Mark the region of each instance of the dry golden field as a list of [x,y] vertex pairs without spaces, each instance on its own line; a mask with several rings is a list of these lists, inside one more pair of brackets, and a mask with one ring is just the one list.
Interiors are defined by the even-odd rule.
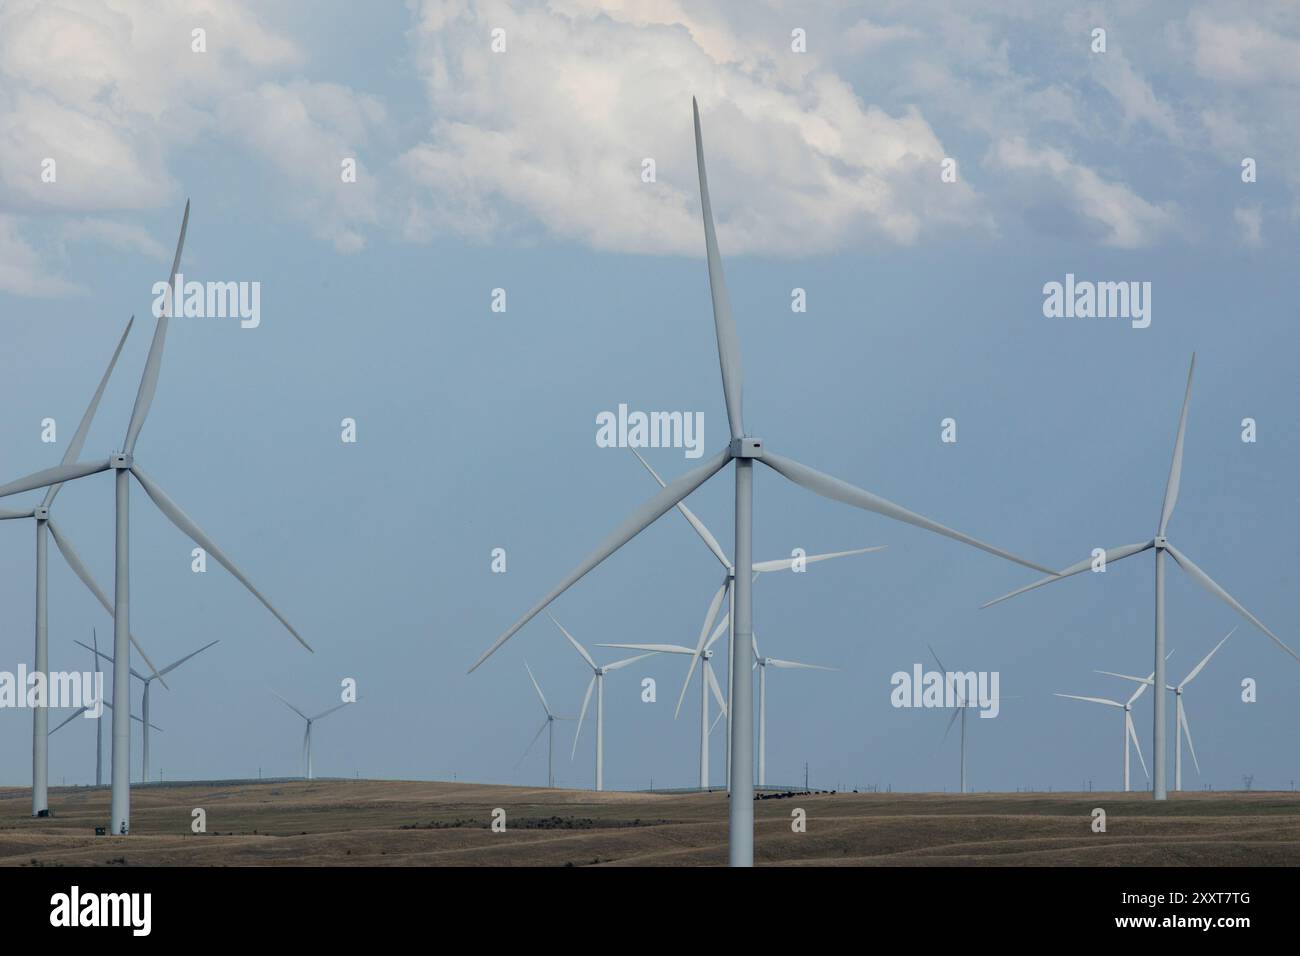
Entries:
[[[722,793],[658,794],[553,790],[461,783],[347,780],[140,785],[132,788],[132,835],[127,841],[94,836],[93,828],[108,819],[109,788],[51,788],[52,819],[33,820],[26,789],[0,789],[0,865],[250,866],[447,865],[495,866],[616,864],[658,866],[720,865],[726,863],[726,795]],[[939,866],[1300,865],[1300,793],[1196,793],[1177,794],[1161,805],[1144,793],[890,794],[814,794],[755,801],[757,864]],[[207,834],[191,834],[192,809],[206,810]],[[1091,832],[1091,810],[1106,809],[1107,833]],[[791,810],[807,811],[807,832],[791,832]],[[506,832],[490,829],[494,807],[506,811]]]

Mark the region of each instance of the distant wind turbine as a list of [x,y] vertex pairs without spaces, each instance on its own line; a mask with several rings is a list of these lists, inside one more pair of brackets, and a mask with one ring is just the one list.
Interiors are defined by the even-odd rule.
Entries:
[[[718,594],[725,594],[730,607],[734,602],[734,566],[715,536],[684,502],[678,501],[676,508],[724,568],[724,578]],[[807,555],[798,559],[792,557],[752,563],[754,583],[762,573],[791,570],[797,561],[804,565],[837,558],[881,551],[887,546],[882,545],[845,551]],[[727,652],[727,705],[722,712],[729,715],[734,688],[733,616],[730,610],[722,619],[728,631]],[[661,488],[667,488],[667,483],[636,449],[632,448],[633,453]],[[718,612],[718,606],[715,602],[710,607],[702,633],[709,633]],[[726,783],[729,789],[731,771],[730,736],[728,732],[726,751]],[[701,788],[707,788],[707,773],[702,773]]]
[[587,687],[577,725],[571,756],[571,761],[575,755],[583,723],[594,688],[597,696],[595,790],[603,791],[603,719],[604,677],[608,672],[621,668],[650,656],[649,654],[643,654],[605,665],[598,665],[584,647],[548,612],[551,619],[564,636],[593,670],[593,676]]
[[[1235,626],[1193,669],[1177,686],[1166,685],[1166,689],[1175,693],[1176,702],[1175,791],[1182,791],[1182,745],[1184,733],[1198,774],[1200,770],[1185,712],[1182,692],[1203,669],[1209,661],[1235,631]],[[1154,683],[1154,674],[1145,679],[1101,670],[1101,673],[1140,683],[1139,694],[1145,687]]]
[[[49,484],[41,504],[28,511],[0,510],[0,520],[31,518],[35,520],[36,540],[36,598],[35,671],[48,675],[48,605],[47,572],[48,537],[52,537],[58,549],[74,572],[111,616],[113,609],[104,591],[90,574],[67,536],[58,530],[50,511],[63,484]],[[35,707],[33,711],[33,769],[32,816],[48,813],[48,707]],[[80,454],[104,392],[133,324],[133,315],[125,328],[74,435],[65,452],[60,467],[72,466]],[[132,634],[131,640],[152,672],[157,673],[148,656]]]
[[[1177,501],[1180,485],[1185,434],[1195,362],[1194,352],[1189,367],[1186,387],[1162,509],[1154,539],[1104,551],[1105,566],[1151,549],[1155,549],[1155,566],[1154,683],[1165,687],[1165,573],[1164,557],[1167,552],[1185,572],[1210,593],[1223,601],[1263,632],[1283,650],[1300,662],[1300,656],[1287,645],[1185,555],[1168,541],[1166,531]],[[1166,762],[1166,707],[1157,699],[1153,708],[1153,795],[1156,800],[1167,799]],[[1092,569],[1095,558],[1087,558],[1058,573],[1034,582],[984,604],[988,607],[1025,592]]]
[[553,768],[554,744],[554,723],[559,720],[573,720],[573,717],[557,715],[552,712],[539,684],[529,666],[525,660],[525,666],[528,674],[546,714],[546,718],[516,765],[526,758],[541,735],[543,731],[549,731],[548,740],[548,788],[555,788],[555,778]]
[[[1123,764],[1123,775],[1124,791],[1128,793],[1131,789],[1130,780],[1130,740],[1136,750],[1146,776],[1150,778],[1142,753],[1132,717],[1132,707],[1145,690],[1145,685],[1142,685],[1123,703],[1111,699],[1058,693],[1053,696],[1072,699],[1120,708],[1124,713]],[[1171,650],[1165,659],[1173,655]],[[1109,673],[1100,670],[1098,673]]]
[[346,701],[313,716],[309,717],[279,694],[271,691],[278,699],[305,720],[306,724],[303,742],[303,756],[305,768],[305,779],[314,780],[311,745],[311,739],[312,728],[314,723],[354,702]]
[[753,637],[752,647],[755,658],[755,667],[759,669],[759,734],[758,757],[758,786],[766,785],[765,774],[766,728],[766,687],[768,666],[780,669],[809,669],[827,671],[833,671],[838,669],[823,666],[773,658],[764,657],[760,654],[755,634]]
[[729,863],[734,866],[752,866],[754,821],[752,633],[752,599],[753,463],[759,461],[794,483],[823,496],[940,534],[1044,573],[1053,574],[1051,569],[1028,561],[931,520],[880,497],[771,451],[762,441],[747,434],[742,421],[742,373],[739,341],[725,286],[706,177],[698,105],[693,102],[696,152],[708,268],[722,381],[730,434],[729,446],[699,466],[670,483],[631,514],[549,592],[495,640],[469,669],[473,671],[561,594],[731,462],[735,463],[735,506],[733,671],[750,679],[733,680],[731,727],[732,782],[729,804]]
[[[235,576],[276,617],[305,648],[312,649],[282,615],[212,539],[135,463],[134,448],[155,397],[169,322],[173,310],[177,280],[191,206],[187,200],[168,284],[173,292],[165,297],[163,314],[159,316],[121,452],[115,452],[106,460],[63,465],[41,471],[0,487],[0,498],[113,470],[115,478],[115,530],[114,659],[127,662],[129,634],[129,474],[134,477],[154,503],[172,523]],[[110,834],[126,836],[129,832],[130,800],[130,723],[125,709],[114,714],[111,779]],[[129,670],[115,665],[113,676],[114,699],[129,698]]]
[[[128,666],[130,675],[141,681],[143,685],[141,714],[144,721],[142,755],[142,782],[149,782],[149,767],[150,745],[149,739],[150,687],[153,680],[161,678],[200,653],[215,645],[220,640],[214,640],[197,650],[166,666],[152,675],[145,675]],[[74,641],[80,646],[95,653],[97,657],[114,664],[114,659],[107,654],[97,651],[97,646],[92,648],[79,641]]]

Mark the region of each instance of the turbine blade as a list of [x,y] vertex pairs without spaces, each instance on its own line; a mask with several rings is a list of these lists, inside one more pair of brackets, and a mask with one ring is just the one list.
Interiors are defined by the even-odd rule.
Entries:
[[1235,632],[1236,628],[1235,626],[1193,669],[1178,686],[1181,689],[1190,683],[1201,671],[1213,656]]
[[695,653],[691,649],[680,645],[662,644],[605,643],[601,643],[594,646],[611,648],[641,650],[655,652],[685,654]]
[[1199,762],[1197,758],[1185,711],[1185,707],[1179,707],[1179,717],[1182,723],[1184,734],[1198,774],[1200,774]]
[[952,727],[962,710],[962,707],[955,707],[949,720],[942,738],[941,737],[941,742],[945,740]]
[[1092,697],[1075,695],[1056,693],[1055,696],[1113,706],[1123,709],[1124,705],[1116,701],[1107,699]]
[[[707,636],[710,628],[719,611],[729,583],[725,581],[710,601],[710,605],[695,648],[692,652],[692,658],[677,704],[674,715],[674,720],[678,717],[695,668],[701,659],[703,652],[712,642]],[[724,623],[719,626],[719,633],[725,625],[725,618]],[[715,632],[713,640],[718,636]]]
[[34,517],[34,510],[22,511],[15,511],[4,509],[0,509],[0,520],[4,520],[28,518]]
[[47,732],[47,736],[51,735],[57,731],[77,717],[81,715],[91,708],[83,706],[69,716]]
[[1209,592],[1222,600],[1262,631],[1280,647],[1299,662],[1300,658],[1295,652],[1248,611],[1185,555],[1171,545],[1167,545],[1166,549],[1180,566],[1186,572]]
[[650,524],[715,474],[731,460],[729,448],[671,483],[637,509],[589,555],[565,577],[563,581],[492,643],[470,668],[469,672],[475,670],[521,628],[566,590],[639,533]]
[[313,723],[345,707],[349,706],[352,702],[350,701],[345,701],[330,708],[318,714],[311,718]]
[[1095,670],[1094,672],[1108,676],[1112,676],[1144,685],[1150,685],[1154,684],[1153,677],[1143,678],[1125,674],[1103,670]]
[[701,655],[697,653],[692,654],[691,660],[679,697],[674,713],[674,719],[678,718],[686,694],[691,682],[695,668],[701,660]]
[[154,503],[170,521],[220,563],[262,603],[307,650],[313,650],[286,619],[252,583],[216,543],[156,484],[138,466],[132,465],[131,472]]
[[698,105],[693,97],[694,132],[709,278],[724,395],[732,440],[744,435],[742,409],[743,375],[738,337],[731,312],[715,230],[706,172]]
[[525,659],[525,666],[531,681],[548,717],[552,715],[548,703],[533,673]]
[[[168,307],[157,320],[155,331],[129,423],[123,449],[125,454],[132,455],[138,436],[150,409],[157,386],[169,319],[175,308],[174,294],[169,293],[167,299]],[[176,279],[186,234],[191,203],[187,200],[169,281],[169,289],[175,290]]]
[[[61,464],[68,465],[75,463],[80,455],[101,399],[133,324],[134,315],[129,320],[106,369],[90,402],[84,413],[77,430],[63,457]],[[42,504],[47,509],[52,505],[62,485],[56,484],[49,486]]]
[[218,643],[220,640],[214,640],[188,655],[165,667],[159,674],[160,677],[170,672],[178,667],[182,664]]
[[562,633],[574,647],[588,664],[595,670],[598,666],[590,655],[586,650],[558,621],[548,610],[548,616]]
[[578,719],[571,756],[571,761],[576,755],[576,749],[580,737],[581,731],[592,693],[597,678],[594,674],[588,685],[583,701],[582,707]]
[[791,481],[825,497],[869,511],[943,535],[1011,561],[1050,574],[1056,574],[1050,569],[1026,560],[931,520],[853,485],[765,449],[759,460]]
[[[728,582],[724,581],[711,600],[704,625],[701,631],[701,641],[704,638],[704,634],[714,622],[720,610],[728,588]],[[725,623],[722,628],[714,632],[702,645],[697,641],[697,652],[711,647],[725,627]]]
[[[681,501],[675,506],[686,519],[726,570],[730,571],[732,567],[731,562],[714,536],[698,517]],[[641,463],[661,487],[666,487],[666,483],[641,455],[635,448],[630,448]]]
[[751,640],[754,657],[756,662],[762,658],[757,644],[756,632],[751,631]]
[[1171,466],[1159,524],[1158,535],[1164,536],[1178,497],[1181,473],[1185,433],[1195,362],[1195,354],[1193,352],[1188,374],[1184,399],[1181,411]]
[[55,484],[60,484],[99,473],[109,469],[111,463],[106,459],[101,461],[54,466],[31,474],[4,485],[0,486],[0,497],[5,497],[26,491]]
[[647,653],[615,662],[604,666],[604,671],[608,672],[615,669],[619,669],[646,658],[653,655]]
[[307,715],[297,708],[283,697],[274,691],[272,690],[272,694],[283,703],[301,717],[305,720],[310,720]]
[[838,668],[829,667],[779,659],[769,659],[767,663],[774,667],[788,669],[813,669],[827,671],[836,671]]
[[[114,663],[113,658],[105,652],[98,652],[97,647],[91,647],[78,640],[74,639],[74,643],[88,650],[92,651],[96,658],[105,660],[110,663]],[[128,670],[131,675],[141,681],[147,681],[151,679],[137,671],[132,667],[128,666]],[[98,666],[98,660],[95,665]]]
[[[1090,557],[1071,566],[1056,574],[1051,575],[996,598],[981,605],[981,609],[1000,603],[1027,591],[1058,581],[1090,569],[1095,559]],[[1107,566],[1112,563],[1142,552],[1154,546],[1154,542],[1148,541],[1105,550],[1105,559]]]
[[704,668],[704,673],[719,709],[720,715],[726,713],[726,702],[714,673],[712,667]]
[[927,643],[927,646],[939,667],[942,672],[947,673],[947,669],[941,661],[932,646]]
[[1139,740],[1132,720],[1131,713],[1126,712],[1125,717],[1128,733],[1136,749],[1145,776],[1150,780],[1150,774],[1144,760]]
[[521,764],[531,751],[542,734],[546,730],[549,723],[549,718],[542,723],[538,731],[514,766],[517,768]]
[[710,736],[718,724],[725,716],[725,711],[720,711],[715,716],[713,721],[710,726],[709,732]]
[[[111,617],[114,613],[113,606],[104,591],[90,573],[69,540],[65,538],[53,519],[47,519],[47,526],[59,552],[74,573],[91,592]],[[148,667],[153,677],[157,678],[164,687],[169,689],[162,672],[158,670],[133,634],[129,634],[130,640]],[[136,674],[141,680],[145,679],[142,675]]]
[[[879,551],[883,550],[888,546],[874,546],[865,548],[806,556],[801,560],[806,564],[810,564],[825,560]],[[790,569],[797,559],[792,557],[770,561],[759,562],[752,565],[753,571],[757,573],[777,571]]]

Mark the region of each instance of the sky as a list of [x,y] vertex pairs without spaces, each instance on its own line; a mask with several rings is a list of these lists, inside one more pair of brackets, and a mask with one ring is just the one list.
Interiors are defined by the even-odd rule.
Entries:
[[[319,724],[313,735],[317,775],[545,783],[545,740],[519,761],[545,716],[524,671],[527,660],[556,712],[577,714],[591,671],[543,614],[469,676],[477,656],[656,488],[628,449],[598,447],[596,415],[619,408],[702,413],[706,457],[727,444],[693,155],[690,97],[698,97],[718,235],[744,362],[746,428],[770,448],[1040,564],[1057,567],[1155,533],[1191,354],[1196,354],[1181,492],[1169,539],[1298,652],[1294,281],[1300,190],[1300,10],[1287,3],[1093,4],[887,2],[872,4],[605,2],[284,5],[3,0],[0,28],[0,481],[58,463],[129,316],[137,318],[85,447],[88,460],[120,448],[153,331],[153,283],[165,278],[186,198],[193,202],[182,270],[190,280],[260,283],[260,320],[173,318],[156,398],[135,460],[226,550],[315,649],[310,654],[217,562],[194,574],[190,543],[135,486],[131,503],[131,628],[159,666],[220,639],[152,694],[152,771],[170,780],[300,774],[301,723],[271,692],[312,713],[332,707],[349,677],[362,699]],[[759,465],[755,480],[754,559],[885,545],[885,550],[764,576],[754,588],[754,626],[763,654],[837,668],[769,675],[767,781],[835,788],[956,789],[959,750],[945,710],[893,708],[890,676],[917,663],[1000,674],[1001,713],[967,726],[972,789],[1119,787],[1118,713],[1052,695],[1127,696],[1129,686],[1093,670],[1151,671],[1154,564],[1150,552],[980,611],[981,603],[1036,579],[1037,573],[934,534],[814,496]],[[1201,771],[1184,766],[1186,787],[1290,789],[1299,773],[1300,664],[1170,564],[1167,575],[1168,676],[1176,682],[1234,626],[1238,629],[1185,695]],[[557,600],[554,616],[602,662],[622,654],[600,643],[693,643],[721,574],[682,516],[670,512]],[[698,783],[698,673],[675,720],[687,659],[659,654],[607,678],[605,787],[685,787]],[[33,661],[33,523],[0,521],[0,671]],[[50,667],[89,669],[76,640],[111,640],[111,619],[50,549]],[[100,474],[64,488],[54,516],[107,591],[113,584],[111,477]],[[1078,281],[1149,283],[1150,320],[1046,317],[1044,285]],[[93,724],[77,720],[50,741],[50,783],[93,781]],[[0,709],[0,785],[30,783],[30,712]],[[729,469],[686,501],[730,552],[734,513]],[[595,727],[590,712],[573,760],[571,723],[556,738],[558,783],[592,787]],[[650,448],[645,456],[669,481],[699,463],[679,448]],[[1152,694],[1134,712],[1149,765]],[[713,784],[721,783],[722,727],[712,734]]]

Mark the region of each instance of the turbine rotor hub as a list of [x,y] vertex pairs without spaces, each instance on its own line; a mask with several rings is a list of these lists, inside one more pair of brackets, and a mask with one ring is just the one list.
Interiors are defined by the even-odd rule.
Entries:
[[109,457],[110,468],[117,470],[128,469],[133,465],[133,456],[123,453],[114,453]]
[[756,459],[762,457],[762,440],[746,436],[732,439],[729,450],[732,458]]
[[39,506],[34,509],[33,516],[37,521],[44,521],[49,519],[49,509],[43,506]]
[[1153,545],[1157,550],[1164,550],[1168,548],[1168,541],[1166,536],[1162,535],[1158,535],[1154,538]]

